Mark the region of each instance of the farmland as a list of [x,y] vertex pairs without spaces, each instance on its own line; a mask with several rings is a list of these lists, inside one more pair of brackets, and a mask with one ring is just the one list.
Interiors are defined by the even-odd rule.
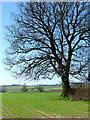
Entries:
[[30,92],[26,93],[20,92],[15,93],[7,92],[6,93],[2,93],[2,117],[9,118],[21,118],[26,117],[24,118],[37,117],[73,117],[88,117],[88,103],[86,102],[80,101],[74,102],[69,101],[71,100],[65,99],[60,100],[60,93],[48,93]]
[[[21,85],[22,86],[18,85],[19,86],[6,86],[4,87],[8,90],[6,91],[12,93],[10,92],[14,93],[21,92],[23,91],[21,90],[23,86]],[[54,85],[52,86],[43,86],[44,91],[55,90],[61,90],[61,88],[58,84],[58,86]],[[38,85],[36,86],[27,86],[28,90],[28,92],[37,92],[38,90],[37,89]],[[0,88],[1,90],[1,86]]]

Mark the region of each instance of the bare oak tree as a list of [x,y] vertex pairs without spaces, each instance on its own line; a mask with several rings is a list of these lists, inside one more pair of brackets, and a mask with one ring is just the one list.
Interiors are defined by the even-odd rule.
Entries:
[[15,76],[20,78],[31,79],[37,80],[41,78],[47,78],[52,79],[56,74],[61,77],[62,81],[62,94],[63,96],[67,96],[68,91],[70,90],[69,75],[73,75],[75,77],[79,77],[76,75],[84,75],[86,70],[87,70],[88,58],[87,49],[89,45],[88,38],[89,36],[88,31],[88,23],[84,20],[88,17],[89,13],[87,12],[88,6],[89,3],[79,2],[70,2],[66,3],[56,2],[25,2],[18,5],[19,9],[19,13],[13,14],[14,24],[6,27],[8,31],[6,35],[6,39],[9,41],[10,45],[9,49],[6,52],[5,64],[7,65],[7,69],[12,71]]

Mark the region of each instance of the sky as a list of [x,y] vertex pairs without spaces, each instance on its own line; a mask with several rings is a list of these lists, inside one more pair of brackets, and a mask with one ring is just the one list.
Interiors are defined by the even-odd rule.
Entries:
[[[43,79],[39,81],[21,81],[18,79],[17,81],[16,79],[12,77],[12,73],[11,73],[8,71],[6,71],[3,63],[3,59],[5,56],[5,50],[8,49],[9,43],[6,41],[5,36],[6,31],[7,33],[5,26],[12,24],[13,24],[13,21],[11,17],[11,13],[13,12],[17,13],[18,11],[17,3],[19,2],[1,2],[0,3],[0,19],[1,17],[0,22],[0,26],[3,26],[1,27],[0,28],[0,49],[1,47],[0,54],[0,85],[5,85],[18,84],[22,84],[26,83],[28,85],[44,84],[59,84],[61,80],[61,79],[56,77],[51,80],[45,80],[47,79],[43,80]],[[15,0],[13,1],[18,1],[20,2],[22,0]],[[8,1],[12,1],[10,0],[5,0]]]
[[48,80],[32,81],[24,81],[16,80],[16,79],[12,77],[12,73],[9,73],[11,72],[5,70],[5,67],[3,63],[3,59],[5,56],[5,50],[8,49],[9,44],[5,39],[5,33],[7,32],[5,26],[8,25],[13,24],[13,19],[12,21],[11,14],[12,12],[16,12],[16,14],[18,10],[17,3],[18,2],[2,2],[1,4],[0,2],[0,6],[1,10],[0,8],[1,17],[0,15],[1,19],[0,24],[2,25],[2,29],[0,34],[1,34],[0,36],[2,37],[0,43],[1,43],[0,46],[1,50],[0,52],[1,56],[0,67],[1,65],[0,70],[0,77],[1,75],[0,80],[0,85],[5,85],[18,84],[22,84],[26,83],[28,85],[44,84],[55,84],[59,83],[60,80],[61,79],[56,77],[52,80]]

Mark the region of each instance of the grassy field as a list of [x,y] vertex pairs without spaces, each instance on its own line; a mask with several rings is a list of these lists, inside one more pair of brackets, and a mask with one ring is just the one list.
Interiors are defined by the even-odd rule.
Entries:
[[86,102],[80,101],[76,102],[72,102],[69,100],[60,100],[60,93],[10,93],[6,92],[8,93],[2,93],[2,116],[5,117],[9,118],[10,117],[19,118],[28,117],[26,118],[33,117],[73,117],[88,117],[88,103]]

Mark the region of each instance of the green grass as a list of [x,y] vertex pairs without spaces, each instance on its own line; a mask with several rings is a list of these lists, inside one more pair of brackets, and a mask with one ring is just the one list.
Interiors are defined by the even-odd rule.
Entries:
[[58,117],[88,117],[88,104],[85,102],[71,102],[68,100],[59,100],[60,94],[61,93],[3,93],[2,96],[2,116],[5,117],[12,117],[17,118],[28,117],[26,118],[33,117],[53,117],[51,116]]

